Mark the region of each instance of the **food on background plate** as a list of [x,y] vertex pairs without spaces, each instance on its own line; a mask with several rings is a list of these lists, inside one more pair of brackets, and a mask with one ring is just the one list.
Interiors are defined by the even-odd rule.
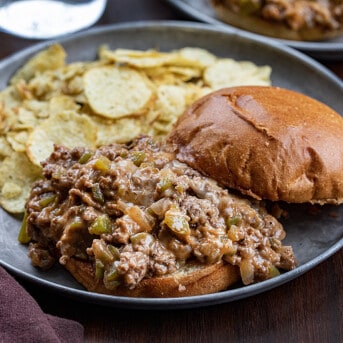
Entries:
[[9,81],[9,86],[0,92],[0,203],[3,208],[12,213],[22,213],[31,183],[42,176],[40,162],[51,154],[54,144],[62,144],[68,147],[83,146],[94,148],[113,143],[126,143],[141,134],[148,134],[158,139],[165,137],[177,119],[192,102],[213,90],[226,86],[245,84],[269,85],[271,70],[270,66],[257,66],[250,62],[218,57],[203,49],[191,47],[165,52],[154,50],[145,51],[121,49],[112,50],[105,46],[99,47],[98,60],[66,63],[67,54],[61,45],[53,44],[30,59]]
[[244,198],[218,186],[216,182],[177,160],[169,147],[162,142],[156,143],[146,135],[130,143],[103,146],[97,149],[82,147],[70,149],[57,145],[49,158],[42,163],[44,179],[35,183],[26,206],[26,214],[20,237],[30,237],[29,255],[34,265],[44,269],[51,267],[57,260],[82,284],[90,291],[115,295],[139,297],[178,297],[214,293],[225,289],[240,280],[246,285],[278,276],[281,270],[290,270],[296,267],[296,260],[291,247],[282,245],[285,233],[281,224],[268,213],[262,202]]
[[283,201],[291,203],[334,204],[342,204],[343,198],[343,117],[323,103],[300,93],[278,87],[248,86],[225,88],[214,92],[193,103],[179,119],[168,138],[168,142],[174,145],[177,159],[188,164],[202,173],[216,180],[223,186],[238,190],[242,193],[257,199],[266,199],[272,201]]
[[340,0],[268,0],[264,1],[260,0],[208,0],[220,19],[229,24],[253,32],[264,35],[282,39],[304,41],[320,41],[336,37],[343,34],[343,2]]

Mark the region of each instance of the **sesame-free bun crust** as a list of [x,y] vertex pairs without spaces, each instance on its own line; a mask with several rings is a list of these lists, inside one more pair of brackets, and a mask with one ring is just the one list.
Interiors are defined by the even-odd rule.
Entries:
[[323,204],[327,203],[338,204],[343,202],[343,119],[338,113],[324,104],[300,93],[276,87],[249,86],[220,89],[200,99],[190,106],[180,118],[167,139],[173,146],[177,154],[177,158],[206,175],[216,180],[222,185],[239,191],[254,198],[295,203],[302,203],[306,202]]
[[75,279],[89,291],[103,294],[130,297],[162,298],[191,296],[215,293],[226,289],[241,279],[238,267],[229,264],[222,261],[211,265],[201,264],[189,264],[174,273],[163,276],[143,279],[134,289],[130,289],[124,286],[120,286],[113,290],[107,289],[102,280],[96,278],[94,265],[92,263],[71,258],[67,262],[65,266]]
[[275,38],[296,41],[321,41],[337,37],[343,34],[343,27],[336,29],[326,29],[316,26],[303,28],[295,31],[285,24],[266,20],[254,14],[244,14],[240,12],[236,13],[222,4],[214,4],[212,1],[213,8],[219,19],[224,22],[231,25],[248,31]]

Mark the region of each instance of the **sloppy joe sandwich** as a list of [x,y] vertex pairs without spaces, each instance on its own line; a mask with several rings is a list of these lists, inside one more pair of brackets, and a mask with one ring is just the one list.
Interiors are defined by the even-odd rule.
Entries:
[[169,143],[174,144],[177,159],[186,163],[200,172],[216,180],[223,186],[237,190],[256,199],[263,199],[293,203],[341,204],[343,199],[343,118],[335,111],[319,101],[294,91],[276,87],[245,86],[221,89],[202,98],[189,107],[179,119],[168,138]]
[[257,33],[277,38],[292,40],[310,41],[323,40],[335,37],[343,33],[343,2],[339,0],[236,0],[209,0],[216,13],[221,20],[227,23],[240,28]]
[[240,280],[246,285],[276,276],[283,270],[290,270],[296,267],[296,260],[291,247],[281,244],[286,234],[280,222],[268,213],[262,202],[235,195],[220,186],[212,179],[204,176],[186,164],[178,161],[167,145],[153,142],[151,138],[144,136],[129,144],[107,145],[96,149],[56,147],[49,158],[42,163],[44,178],[34,184],[27,204],[23,229],[30,238],[29,255],[34,266],[48,270],[57,260],[69,270],[74,277],[90,291],[117,295],[141,297],[179,297],[217,292],[225,289]]

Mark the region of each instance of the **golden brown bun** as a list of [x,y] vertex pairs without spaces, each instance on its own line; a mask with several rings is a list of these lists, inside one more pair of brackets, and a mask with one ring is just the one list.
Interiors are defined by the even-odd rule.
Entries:
[[222,185],[234,189],[258,199],[265,199],[298,203],[308,202],[321,204],[328,203],[338,204],[343,202],[343,120],[341,116],[324,104],[297,92],[275,87],[249,86],[221,89],[200,99],[187,109],[179,119],[167,140],[174,145],[178,159],[188,164],[202,173],[216,180]]
[[112,291],[106,288],[101,280],[95,278],[95,272],[93,264],[91,263],[71,258],[65,265],[66,269],[72,274],[74,278],[88,290],[92,292],[119,296],[134,297],[162,298],[173,297],[182,297],[215,293],[226,289],[240,279],[239,269],[236,267],[221,261],[215,264],[209,265],[203,265],[197,264],[189,265],[172,274],[164,276],[143,279],[136,288],[131,290],[123,286],[118,287]]
[[335,30],[325,30],[319,27],[308,27],[298,30],[293,30],[284,24],[275,22],[271,22],[252,14],[248,14],[236,13],[221,4],[212,4],[214,9],[219,19],[228,24],[245,30],[263,35],[281,39],[299,41],[319,41],[333,38],[343,34],[343,26]]

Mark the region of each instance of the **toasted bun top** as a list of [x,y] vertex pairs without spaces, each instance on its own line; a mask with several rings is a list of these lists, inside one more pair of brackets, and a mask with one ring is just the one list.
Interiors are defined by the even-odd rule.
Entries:
[[255,198],[298,203],[307,202],[325,204],[323,203],[343,203],[343,118],[332,109],[320,102],[297,92],[275,87],[249,86],[221,89],[200,99],[187,109],[177,122],[167,141],[173,145],[179,159],[225,186],[232,188]]

